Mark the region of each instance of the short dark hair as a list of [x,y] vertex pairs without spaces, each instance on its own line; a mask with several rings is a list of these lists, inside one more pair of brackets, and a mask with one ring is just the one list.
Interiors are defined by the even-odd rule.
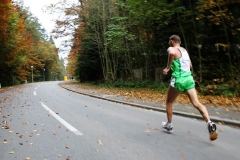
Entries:
[[179,36],[177,35],[173,35],[168,39],[171,40],[172,40],[178,43],[181,43],[181,40]]

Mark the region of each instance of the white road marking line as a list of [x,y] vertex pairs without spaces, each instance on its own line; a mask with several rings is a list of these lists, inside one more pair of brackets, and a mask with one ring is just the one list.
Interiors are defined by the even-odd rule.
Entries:
[[77,135],[83,135],[83,134],[67,122],[55,113],[47,106],[42,102],[40,102],[43,107],[53,116],[67,128],[71,131]]
[[35,88],[35,89],[36,90],[38,87]]
[[33,93],[36,97],[37,94],[35,90]]

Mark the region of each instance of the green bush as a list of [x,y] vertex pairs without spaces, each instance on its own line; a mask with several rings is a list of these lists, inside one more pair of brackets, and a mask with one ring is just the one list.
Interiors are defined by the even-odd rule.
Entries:
[[201,90],[199,92],[203,95],[222,95],[228,97],[235,97],[240,95],[239,86],[237,85],[222,84],[219,84],[215,85],[203,85]]
[[[105,83],[101,82],[97,83],[87,83],[87,85],[91,85],[96,86],[102,88],[122,88],[127,89],[134,88],[147,89],[156,90],[162,93],[166,93],[169,85],[169,82],[153,82],[148,80],[144,81],[130,81],[119,80],[109,83]],[[207,83],[205,84],[201,84],[201,88],[200,86],[196,86],[196,88],[201,95],[222,95],[228,97],[235,97],[240,96],[240,86],[237,84],[232,85],[228,84],[214,84],[208,85],[211,83]]]
[[117,80],[117,81],[110,83],[104,85],[109,87],[118,88],[144,88],[149,89],[158,90],[162,92],[166,92],[169,84],[167,83],[153,82],[148,80],[142,81],[131,81]]

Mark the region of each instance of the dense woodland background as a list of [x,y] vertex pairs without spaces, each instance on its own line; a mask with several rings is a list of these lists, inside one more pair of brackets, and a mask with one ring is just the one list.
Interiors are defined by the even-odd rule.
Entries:
[[[112,84],[116,86],[144,87],[150,83],[160,86],[169,81],[170,76],[162,76],[162,71],[167,62],[167,57],[168,39],[173,34],[178,34],[182,40],[182,46],[188,50],[193,64],[193,73],[197,86],[198,90],[204,94],[211,94],[231,96],[240,96],[240,67],[239,63],[240,59],[240,0],[121,0],[79,0],[79,4],[70,6],[66,0],[62,0],[62,2],[48,7],[47,12],[54,13],[64,14],[64,18],[56,20],[56,28],[51,35],[56,38],[72,35],[73,36],[64,42],[58,51],[63,51],[71,47],[68,58],[67,72],[82,82],[88,81]],[[10,0],[3,0],[3,4],[0,7],[0,13],[5,16],[0,17],[1,24],[0,29],[0,73],[1,83],[11,83],[13,77],[19,81],[31,78],[31,71],[30,66],[34,65],[35,78],[40,77],[42,69],[46,68],[46,74],[47,80],[51,80],[49,73],[54,72],[64,74],[61,68],[61,61],[58,61],[56,49],[49,38],[46,38],[44,31],[34,18],[28,11],[18,4],[13,5]]]

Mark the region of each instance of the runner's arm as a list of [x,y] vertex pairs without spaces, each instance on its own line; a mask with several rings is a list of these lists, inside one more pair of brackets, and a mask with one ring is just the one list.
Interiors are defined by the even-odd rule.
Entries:
[[163,74],[166,75],[170,69],[172,62],[173,61],[175,57],[175,53],[173,48],[171,47],[169,47],[167,51],[168,53],[168,60],[167,67],[163,70]]

